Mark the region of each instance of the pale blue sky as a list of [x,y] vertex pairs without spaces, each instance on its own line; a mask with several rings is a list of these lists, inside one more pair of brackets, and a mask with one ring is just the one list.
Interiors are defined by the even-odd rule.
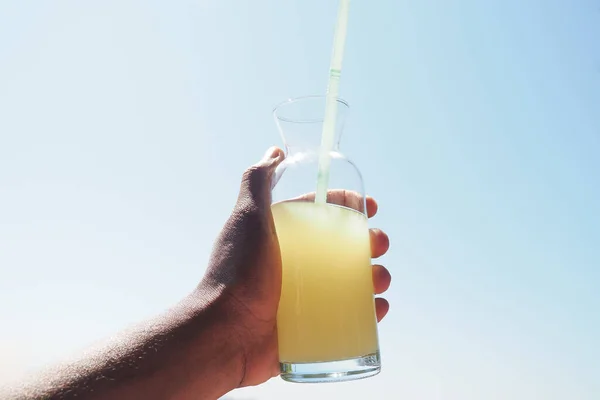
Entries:
[[[300,386],[274,380],[263,386],[232,393],[232,399],[317,398],[446,399],[598,399],[600,395],[600,158],[600,6],[595,1],[488,0],[356,1],[352,3],[342,91],[352,110],[341,148],[359,164],[368,190],[381,203],[380,214],[371,223],[389,232],[393,248],[383,260],[394,274],[389,317],[379,326],[384,370],[377,378],[344,384]],[[193,288],[202,275],[213,240],[232,207],[242,170],[280,140],[270,113],[273,106],[289,97],[324,93],[337,1],[321,0],[68,1],[0,0],[0,322],[0,376],[8,377],[56,359],[169,306]]]

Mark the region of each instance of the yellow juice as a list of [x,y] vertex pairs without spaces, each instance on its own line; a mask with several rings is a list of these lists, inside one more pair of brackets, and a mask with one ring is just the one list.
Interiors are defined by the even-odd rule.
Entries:
[[318,204],[307,202],[281,202],[272,206],[276,229],[280,245],[283,265],[282,292],[277,316],[279,353],[280,361],[288,363],[303,363],[345,360],[376,353],[378,349],[378,340],[373,291],[370,244],[367,219],[363,214],[347,208],[326,204]]

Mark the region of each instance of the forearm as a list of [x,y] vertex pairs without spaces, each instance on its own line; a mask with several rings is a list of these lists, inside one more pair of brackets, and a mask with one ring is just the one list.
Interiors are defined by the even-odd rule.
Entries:
[[195,296],[191,297],[161,316],[120,335],[100,350],[96,350],[76,361],[54,368],[31,382],[13,390],[8,399],[139,399],[216,399],[237,386],[243,374],[243,364],[230,331],[226,317],[215,303],[200,305],[202,301]]

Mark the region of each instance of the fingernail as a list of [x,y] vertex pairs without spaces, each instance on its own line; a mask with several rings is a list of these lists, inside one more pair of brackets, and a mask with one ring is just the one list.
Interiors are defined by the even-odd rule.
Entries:
[[268,149],[263,158],[264,161],[268,161],[276,159],[280,156],[281,150],[275,146]]

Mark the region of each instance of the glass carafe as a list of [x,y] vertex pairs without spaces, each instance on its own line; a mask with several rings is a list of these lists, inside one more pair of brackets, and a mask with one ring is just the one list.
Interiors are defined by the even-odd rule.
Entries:
[[282,256],[282,291],[278,312],[278,337],[281,378],[295,382],[326,382],[359,379],[375,375],[381,370],[373,289],[370,242],[362,177],[356,166],[339,151],[339,143],[349,107],[345,101],[337,98],[337,112],[334,147],[328,155],[330,162],[327,197],[327,202],[314,202],[321,156],[321,138],[326,101],[326,96],[313,96],[289,100],[274,109],[275,119],[285,145],[286,158],[277,168],[273,182],[273,213]]

